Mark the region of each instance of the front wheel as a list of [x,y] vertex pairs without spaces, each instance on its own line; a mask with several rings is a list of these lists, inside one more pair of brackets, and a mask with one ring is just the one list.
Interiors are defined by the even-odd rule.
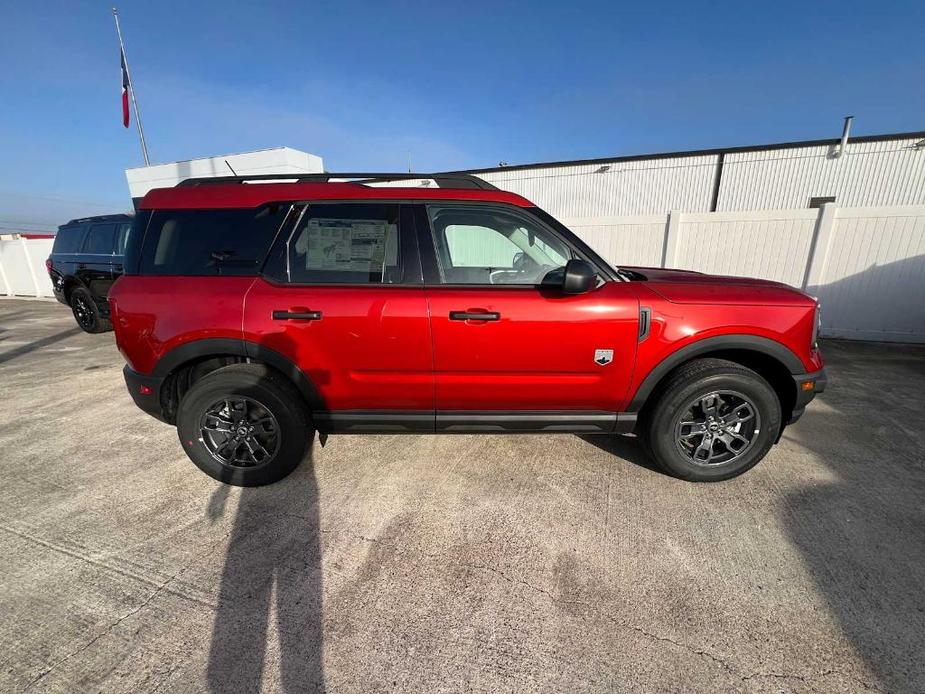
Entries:
[[233,364],[210,372],[197,381],[181,400],[177,414],[177,428],[181,443],[191,460],[204,472],[215,479],[234,486],[261,486],[281,480],[293,471],[303,459],[313,437],[304,404],[294,386],[280,374],[261,364]]
[[766,380],[754,371],[730,361],[708,358],[691,362],[678,369],[660,391],[648,414],[644,430],[644,436],[648,450],[657,463],[670,474],[686,480],[707,482],[724,480],[741,474],[757,464],[767,453],[777,438],[781,425],[781,407],[776,393]]

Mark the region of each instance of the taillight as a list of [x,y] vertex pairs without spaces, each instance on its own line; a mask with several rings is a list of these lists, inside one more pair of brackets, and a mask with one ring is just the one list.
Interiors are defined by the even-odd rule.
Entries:
[[52,262],[50,258],[47,258],[45,262],[46,269],[49,275],[51,275],[52,268],[53,266]]

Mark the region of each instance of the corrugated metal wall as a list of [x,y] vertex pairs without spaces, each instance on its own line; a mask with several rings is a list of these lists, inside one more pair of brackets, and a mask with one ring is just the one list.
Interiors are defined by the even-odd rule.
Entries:
[[605,171],[600,164],[489,172],[478,175],[496,186],[522,195],[557,217],[591,217],[658,213],[673,209],[708,212],[717,160],[716,156],[694,156],[690,157],[613,163]]
[[[807,208],[811,197],[834,196],[837,204],[847,206],[925,205],[925,147],[915,146],[922,138],[909,138],[849,143],[845,156],[832,157],[837,145],[796,146],[784,149],[762,149],[724,154],[717,211]],[[626,161],[601,162],[481,172],[474,172],[500,188],[523,195],[558,218],[593,217],[662,214],[672,209],[688,212],[710,212],[720,154],[707,154]]]
[[906,140],[850,143],[845,156],[833,159],[832,154],[838,147],[823,146],[726,154],[717,211],[808,207],[809,197],[834,196],[838,205],[851,207],[925,204],[925,148],[915,148],[916,139]]

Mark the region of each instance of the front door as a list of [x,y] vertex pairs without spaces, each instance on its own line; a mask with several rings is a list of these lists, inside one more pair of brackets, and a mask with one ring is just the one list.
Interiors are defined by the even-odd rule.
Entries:
[[245,302],[244,339],[279,353],[298,366],[307,377],[319,397],[313,417],[321,430],[351,432],[386,430],[433,431],[434,413],[431,333],[410,207],[387,203],[311,204],[300,215],[297,222],[279,236],[262,275],[249,290]]
[[[579,255],[561,236],[528,213],[515,208],[463,203],[426,205],[426,215],[418,213],[419,225],[430,227],[419,238],[428,278],[428,295],[434,348],[435,394],[438,430],[526,430],[611,431],[615,427],[617,406],[626,394],[634,364],[638,325],[638,301],[630,283],[601,280],[597,288],[581,295],[568,295],[540,284],[545,277]],[[427,270],[428,262],[435,264],[436,274]]]

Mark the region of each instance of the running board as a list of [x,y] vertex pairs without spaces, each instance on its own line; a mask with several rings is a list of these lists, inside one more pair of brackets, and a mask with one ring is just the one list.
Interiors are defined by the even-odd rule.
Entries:
[[354,411],[314,412],[313,421],[318,430],[325,433],[351,434],[372,433],[597,433],[605,434],[630,433],[635,427],[637,415],[633,413],[621,413],[589,411],[443,411],[435,413],[431,411]]

